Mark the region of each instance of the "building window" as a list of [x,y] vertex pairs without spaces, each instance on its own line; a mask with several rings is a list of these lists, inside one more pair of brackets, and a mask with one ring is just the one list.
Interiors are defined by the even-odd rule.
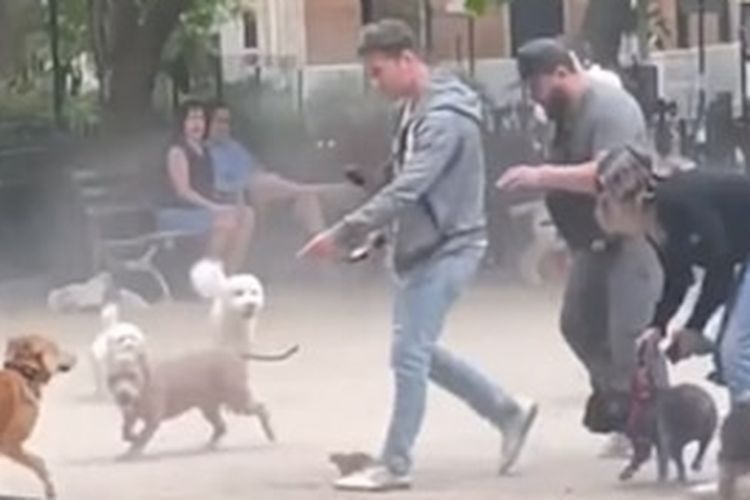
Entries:
[[258,49],[258,21],[256,13],[253,11],[249,10],[244,12],[242,16],[243,22],[243,33],[244,47],[247,49]]
[[374,18],[373,11],[373,0],[360,0],[361,22],[364,25],[373,22]]
[[[705,0],[706,11],[705,18],[705,36],[706,44],[730,42],[732,38],[729,1],[725,0]],[[681,48],[693,47],[698,45],[698,18],[697,7],[701,3],[697,0],[684,0],[678,4],[677,29],[677,45]]]
[[523,0],[510,3],[511,40],[513,55],[527,41],[540,37],[556,37],[564,32],[564,8],[562,0]]
[[413,30],[419,40],[422,24],[422,10],[425,4],[430,2],[426,0],[411,1],[399,0],[360,0],[361,14],[361,22],[365,24],[378,21],[385,18],[394,18],[404,20]]

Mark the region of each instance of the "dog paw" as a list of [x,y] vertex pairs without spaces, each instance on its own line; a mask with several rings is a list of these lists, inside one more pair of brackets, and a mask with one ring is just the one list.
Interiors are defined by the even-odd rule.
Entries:
[[212,440],[208,442],[203,446],[202,450],[208,452],[216,451],[219,447],[219,442],[220,441]]
[[131,449],[116,457],[116,462],[129,462],[134,461],[141,456],[141,450],[133,450]]
[[46,500],[54,500],[56,497],[56,492],[54,486],[50,484],[49,484],[45,486],[45,490],[44,494]]
[[619,480],[625,482],[625,481],[629,481],[634,476],[634,472],[631,468],[627,468],[621,472],[619,476]]

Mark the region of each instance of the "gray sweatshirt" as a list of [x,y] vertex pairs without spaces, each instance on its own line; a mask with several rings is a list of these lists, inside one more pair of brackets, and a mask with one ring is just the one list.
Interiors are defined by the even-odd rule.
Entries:
[[485,170],[481,131],[482,106],[478,95],[454,75],[443,72],[434,72],[431,77],[427,91],[418,102],[410,104],[411,113],[404,107],[404,118],[393,142],[392,178],[365,204],[344,218],[337,228],[339,236],[359,235],[390,225],[392,245],[392,265],[397,274],[402,275],[419,265],[446,254],[458,251],[469,246],[486,246],[485,187]]

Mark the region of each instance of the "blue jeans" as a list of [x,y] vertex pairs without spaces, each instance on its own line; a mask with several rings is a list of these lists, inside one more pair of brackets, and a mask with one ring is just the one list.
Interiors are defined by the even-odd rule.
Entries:
[[723,378],[726,383],[730,393],[730,397],[733,402],[750,402],[750,260],[745,266],[744,274],[739,277],[740,281],[736,293],[733,306],[727,319],[725,330],[722,336],[719,350]]
[[413,270],[398,282],[395,298],[393,325],[392,365],[395,376],[395,398],[391,420],[381,459],[395,474],[407,474],[411,468],[411,451],[421,426],[425,410],[428,378],[466,403],[480,415],[499,428],[520,410],[518,405],[484,375],[437,345],[447,313],[476,272],[484,252],[483,248],[468,247],[458,252],[437,258]]

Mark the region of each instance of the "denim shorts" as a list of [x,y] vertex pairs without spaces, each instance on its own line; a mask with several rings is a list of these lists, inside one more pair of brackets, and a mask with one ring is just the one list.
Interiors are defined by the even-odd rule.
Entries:
[[213,226],[214,218],[214,213],[208,208],[195,207],[193,208],[164,208],[160,210],[157,215],[157,226],[160,231],[180,231],[199,234],[210,232]]

